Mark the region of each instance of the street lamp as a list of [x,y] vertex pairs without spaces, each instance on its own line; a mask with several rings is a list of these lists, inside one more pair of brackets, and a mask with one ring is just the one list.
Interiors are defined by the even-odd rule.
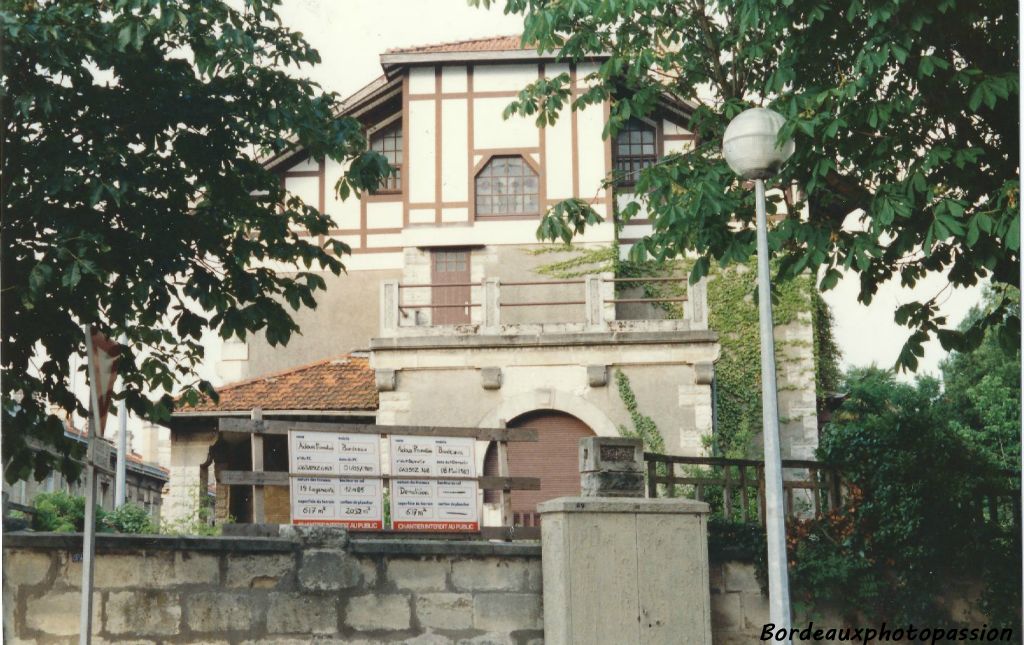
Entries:
[[741,177],[755,180],[758,272],[765,476],[765,490],[770,618],[778,630],[786,629],[788,643],[791,625],[780,448],[779,443],[779,424],[767,233],[764,179],[773,176],[794,151],[795,145],[791,139],[778,146],[778,132],[786,121],[779,113],[763,108],[751,108],[736,116],[727,126],[723,139],[723,153],[730,168]]

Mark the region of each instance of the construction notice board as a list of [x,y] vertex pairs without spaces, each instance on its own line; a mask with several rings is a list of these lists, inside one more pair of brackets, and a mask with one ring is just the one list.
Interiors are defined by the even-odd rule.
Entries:
[[289,431],[289,454],[291,519],[293,524],[334,524],[357,530],[380,530],[384,528],[383,497],[380,456],[380,440],[379,435]]
[[391,435],[389,446],[391,473],[391,517],[393,530],[424,531],[479,531],[480,526],[475,451],[475,439],[466,437],[444,437]]

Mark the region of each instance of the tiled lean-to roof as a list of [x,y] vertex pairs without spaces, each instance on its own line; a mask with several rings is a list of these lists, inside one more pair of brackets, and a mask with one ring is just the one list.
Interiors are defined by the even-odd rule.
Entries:
[[216,404],[211,400],[204,400],[194,407],[182,407],[179,413],[248,411],[258,407],[265,411],[311,410],[318,411],[377,410],[378,401],[374,372],[365,356],[346,355],[247,380],[225,385],[217,389],[220,400]]
[[393,48],[386,50],[386,54],[447,53],[501,51],[518,50],[523,49],[520,45],[521,35],[506,35],[485,38],[481,38],[451,42],[430,44],[399,48]]

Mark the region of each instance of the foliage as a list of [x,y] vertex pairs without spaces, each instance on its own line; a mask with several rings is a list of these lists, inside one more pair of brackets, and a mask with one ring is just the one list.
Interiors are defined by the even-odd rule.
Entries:
[[[983,452],[990,461],[1008,469],[1017,469],[1021,462],[1020,430],[1021,408],[1021,348],[1009,354],[1001,347],[996,334],[990,331],[985,336],[979,348],[970,353],[953,352],[942,364],[945,394],[955,412],[954,427],[973,448]],[[1016,289],[1001,295],[991,288],[985,290],[982,306],[973,308],[960,328],[966,329],[976,320],[983,317],[1004,298],[1010,299],[1012,309],[1019,312],[1020,294]]]
[[131,503],[127,503],[113,511],[105,513],[99,524],[112,532],[132,534],[147,534],[158,533],[158,527],[153,521],[146,509],[139,505]]
[[754,523],[735,522],[713,515],[708,519],[708,540],[709,560],[720,562],[731,560],[753,563],[762,588],[767,586],[767,555],[766,536],[764,528]]
[[[344,243],[316,241],[330,226],[329,218],[282,188],[280,180],[259,161],[298,144],[318,159],[329,158],[348,164],[348,172],[336,188],[342,194],[375,187],[390,170],[383,156],[368,151],[360,123],[339,115],[339,98],[291,72],[321,59],[300,35],[283,27],[275,11],[278,1],[70,0],[62,2],[5,2],[0,9],[3,66],[0,90],[4,126],[2,148],[3,266],[3,449],[7,481],[43,476],[55,466],[73,480],[78,476],[76,442],[66,440],[58,409],[84,416],[86,411],[70,387],[72,359],[84,355],[82,324],[92,324],[112,338],[127,337],[118,366],[129,410],[156,421],[166,419],[178,387],[182,402],[195,403],[202,394],[216,395],[194,371],[203,358],[201,336],[212,331],[224,338],[262,331],[271,345],[283,344],[299,329],[288,310],[315,306],[314,293],[326,285],[318,271],[341,272]],[[52,447],[57,456],[29,448],[30,437]]]
[[[55,532],[82,532],[85,524],[85,497],[78,495],[73,495],[63,490],[50,493],[40,493],[32,500],[35,511],[32,526],[33,530]],[[96,511],[96,531],[101,532],[110,532],[132,534],[142,534],[157,533],[157,528],[145,509],[135,504],[128,503],[113,511],[106,511],[97,504]]]
[[870,368],[850,372],[846,384],[849,396],[826,428],[819,451],[820,458],[841,467],[851,496],[844,508],[822,520],[802,522],[790,534],[790,564],[792,597],[811,612],[833,606],[855,608],[878,622],[932,622],[949,619],[939,597],[952,580],[977,580],[984,584],[989,623],[1020,624],[1020,535],[1011,525],[1007,503],[1001,522],[979,522],[979,491],[998,487],[1009,492],[1008,479],[983,453],[973,449],[951,426],[952,412],[935,379],[921,378],[914,384],[897,383],[891,372]]
[[[215,505],[202,486],[196,486],[190,493],[187,505],[191,512],[187,514],[179,514],[172,520],[162,520],[159,533],[175,535],[210,536],[219,536],[222,531],[221,525],[215,523]],[[226,523],[233,523],[235,518],[228,516]]]
[[[771,185],[801,189],[772,192],[769,210],[809,215],[782,219],[769,231],[769,244],[779,260],[780,280],[813,272],[824,290],[834,287],[845,270],[860,279],[859,300],[869,304],[882,283],[896,279],[910,288],[927,275],[944,272],[953,285],[973,285],[986,276],[999,285],[1016,285],[1019,279],[1018,62],[1017,4],[1000,0],[944,0],[922,3],[881,0],[846,0],[830,5],[817,0],[504,0],[505,12],[524,15],[523,44],[556,54],[563,62],[604,61],[573,92],[569,73],[528,85],[505,112],[534,117],[539,126],[554,123],[564,110],[611,103],[605,136],[612,136],[632,117],[656,116],[665,99],[691,114],[688,126],[699,142],[691,152],[671,155],[638,174],[634,202],[621,209],[620,224],[645,211],[654,231],[632,247],[633,259],[671,259],[691,252],[699,257],[690,270],[691,282],[705,275],[713,263],[744,264],[755,252],[753,193],[730,171],[720,153],[723,131],[730,120],[752,104],[771,107],[788,119],[779,136],[796,140],[796,152]],[[996,329],[1007,350],[1019,345],[1019,317],[1003,301],[965,330],[953,329],[937,310],[939,294],[898,307],[894,320],[911,331],[896,366],[914,371],[926,340],[936,336],[945,349],[968,350],[979,345],[985,328]],[[563,238],[586,227],[596,215],[576,203],[551,209],[539,228],[543,237]],[[487,6],[498,0],[470,0]]]
[[[761,387],[758,310],[755,299],[756,288],[754,262],[738,266],[710,270],[707,295],[709,327],[720,334],[721,355],[715,366],[717,423],[713,437],[709,438],[715,455],[738,458],[756,456],[757,452],[751,441],[761,430]],[[590,248],[559,245],[550,245],[531,252],[536,253],[575,252],[572,257],[538,267],[537,273],[558,278],[567,278],[611,270],[620,278],[680,276],[680,282],[633,282],[617,283],[617,289],[640,288],[645,298],[670,298],[686,295],[682,279],[692,268],[693,260],[685,259],[650,261],[618,260],[618,247]],[[832,336],[833,319],[810,276],[801,277],[776,285],[773,295],[773,316],[776,326],[788,324],[809,313],[814,331],[814,348],[818,398],[839,390],[839,350]],[[685,310],[677,303],[658,303],[669,318],[682,318]],[[776,342],[777,365],[782,366],[790,359],[787,343]],[[624,391],[616,376],[622,400],[626,403],[630,391]],[[637,424],[637,418],[633,418],[634,428],[643,427]]]
[[[35,511],[32,528],[37,531],[64,532],[79,532],[83,530],[85,511],[85,497],[73,495],[63,491],[57,491],[50,493],[40,493],[32,500]],[[105,512],[97,505],[96,514],[98,525]]]
[[615,270],[615,265],[617,261],[617,248],[613,246],[583,247],[568,244],[566,245],[547,245],[527,251],[532,255],[536,255],[556,253],[573,253],[571,257],[540,266],[535,270],[538,274],[560,279],[568,279]]
[[619,395],[630,416],[633,426],[633,430],[620,425],[619,429],[622,436],[640,438],[646,451],[665,454],[665,444],[664,439],[652,418],[641,413],[628,376],[620,370],[616,370],[615,379]]

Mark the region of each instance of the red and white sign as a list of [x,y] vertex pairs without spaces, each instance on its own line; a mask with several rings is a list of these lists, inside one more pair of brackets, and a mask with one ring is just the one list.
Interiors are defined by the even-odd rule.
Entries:
[[[391,435],[389,445],[391,468],[391,510],[392,528],[397,531],[479,531],[480,525],[475,458],[475,442],[474,438],[448,437],[401,436]],[[420,477],[452,477],[461,479],[420,479]]]
[[96,431],[97,436],[103,436],[105,424],[117,375],[117,360],[121,350],[121,346],[107,337],[100,331],[92,330],[92,355],[90,359],[94,368],[96,381],[95,385],[99,407],[99,427]]
[[[383,494],[381,478],[379,435],[289,431],[289,472],[307,476],[290,478],[291,519],[293,524],[328,524],[344,526],[351,530],[383,530]],[[344,478],[326,477],[322,475],[344,475]]]

